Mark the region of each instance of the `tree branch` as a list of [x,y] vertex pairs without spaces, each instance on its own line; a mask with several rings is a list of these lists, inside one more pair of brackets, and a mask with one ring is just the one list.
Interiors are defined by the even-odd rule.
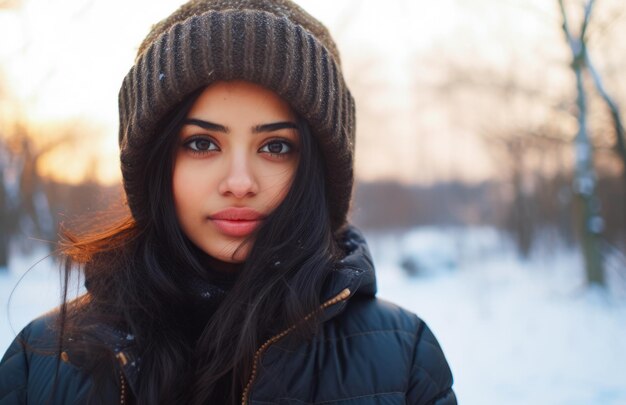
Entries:
[[559,4],[562,16],[563,24],[562,22],[562,27],[564,31],[567,41],[574,55],[578,54],[576,53],[576,45],[570,29],[568,19],[563,0],[559,0]]
[[613,98],[608,93],[597,70],[590,59],[588,52],[585,52],[586,64],[593,79],[594,84],[597,90],[606,103],[610,110],[616,134],[616,148],[623,162],[624,167],[626,171],[626,144],[624,130],[624,126],[622,122],[619,107]]
[[589,0],[585,7],[584,18],[584,19],[581,30],[580,39],[581,43],[584,43],[586,39],[586,35],[587,29],[590,19],[594,3],[594,0]]

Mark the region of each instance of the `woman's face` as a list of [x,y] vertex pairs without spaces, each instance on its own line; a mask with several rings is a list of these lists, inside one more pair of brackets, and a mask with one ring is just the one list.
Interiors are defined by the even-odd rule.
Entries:
[[288,104],[272,91],[251,83],[242,81],[221,81],[208,86],[194,103],[181,129],[176,147],[173,174],[173,194],[177,218],[183,231],[193,243],[213,258],[230,263],[237,263],[245,260],[250,249],[250,242],[242,243],[282,201],[290,188],[299,160],[300,139],[296,127],[295,116]]

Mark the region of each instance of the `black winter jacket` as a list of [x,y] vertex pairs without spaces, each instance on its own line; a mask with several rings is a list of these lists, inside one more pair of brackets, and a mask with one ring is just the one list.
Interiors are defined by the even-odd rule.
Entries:
[[[335,405],[362,404],[419,404],[452,405],[456,403],[451,372],[441,348],[427,325],[415,315],[391,303],[375,298],[376,286],[373,265],[364,240],[358,231],[351,229],[346,240],[349,253],[327,283],[321,329],[310,341],[300,342],[288,333],[275,336],[259,349],[251,378],[242,395],[242,404],[331,404]],[[33,321],[21,331],[0,362],[0,404],[84,404],[91,387],[90,377],[73,364],[66,354],[61,356],[59,379],[54,390],[54,373],[57,359],[53,355],[55,338],[52,327],[56,314],[52,312]],[[106,403],[122,403],[136,388],[138,375],[136,362],[140,360],[129,336],[103,329],[102,337],[117,354],[120,380],[111,382],[110,388],[102,394]]]

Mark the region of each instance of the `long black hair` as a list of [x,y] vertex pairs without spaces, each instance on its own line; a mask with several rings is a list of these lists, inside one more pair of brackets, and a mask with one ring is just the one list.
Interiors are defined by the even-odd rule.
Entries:
[[[137,403],[205,403],[227,387],[222,403],[236,403],[252,371],[254,354],[267,338],[289,326],[300,325],[296,332],[301,339],[315,332],[316,321],[302,322],[305,316],[319,307],[322,286],[340,252],[331,227],[322,156],[305,120],[299,117],[297,122],[300,139],[300,157],[294,180],[285,198],[254,233],[252,247],[231,288],[217,307],[203,314],[187,286],[190,277],[211,282],[205,254],[186,237],[176,219],[172,189],[173,153],[183,122],[202,89],[198,89],[163,118],[158,136],[147,150],[145,194],[147,203],[136,218],[149,218],[138,223],[130,214],[118,223],[102,231],[77,236],[65,228],[60,248],[64,256],[65,299],[60,312],[61,350],[67,346],[89,359],[85,367],[94,377],[94,398],[111,377],[114,363],[113,352],[92,332],[102,325],[123,328],[133,335],[141,354],[141,366]],[[76,301],[67,303],[67,281],[76,267],[84,270],[88,294]],[[197,317],[199,312],[200,327],[197,334],[189,333],[190,313]]]

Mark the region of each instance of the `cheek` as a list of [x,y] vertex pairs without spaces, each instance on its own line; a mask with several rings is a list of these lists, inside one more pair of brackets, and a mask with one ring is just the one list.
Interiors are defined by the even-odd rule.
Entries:
[[193,165],[188,164],[184,161],[175,164],[172,179],[172,189],[175,206],[177,213],[180,214],[193,209],[199,200],[201,189],[200,185],[202,180],[198,175],[198,171],[194,169]]

